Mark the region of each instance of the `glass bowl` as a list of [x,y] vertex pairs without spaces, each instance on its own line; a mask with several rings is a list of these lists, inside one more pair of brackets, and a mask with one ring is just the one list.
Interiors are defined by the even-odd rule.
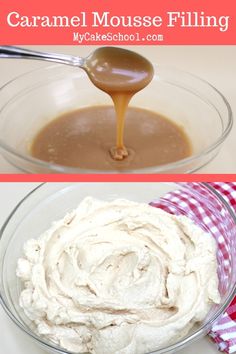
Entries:
[[[213,306],[205,320],[197,326],[185,337],[170,346],[155,351],[152,353],[174,353],[193,342],[207,333],[217,318],[222,314],[233,298],[236,287],[236,220],[231,208],[218,193],[207,184],[195,183],[163,183],[158,183],[110,183],[50,183],[41,185],[26,196],[15,208],[1,229],[0,250],[0,299],[3,307],[9,316],[15,323],[20,328],[36,343],[51,353],[70,354],[67,350],[61,348],[39,336],[35,333],[32,324],[19,306],[20,282],[16,275],[16,266],[17,260],[22,254],[22,247],[25,241],[33,237],[37,237],[50,226],[51,222],[61,218],[69,211],[75,208],[82,199],[88,195],[105,200],[111,200],[118,197],[125,198],[139,202],[162,201],[166,208],[171,208],[172,213],[186,215],[202,228],[212,234],[216,241],[217,247],[218,272],[219,280],[219,289],[221,296],[221,304]],[[205,218],[200,219],[195,209],[185,209],[179,204],[164,198],[168,192],[176,192],[183,196],[187,194],[193,205],[199,204],[217,224],[220,231],[220,237],[213,228],[209,228],[209,220]],[[224,254],[221,252],[224,247]]]
[[[0,148],[4,156],[9,162],[23,171],[35,173],[98,173],[107,171],[88,170],[57,165],[39,160],[30,156],[29,147],[36,133],[54,118],[66,112],[87,106],[96,105],[112,104],[110,97],[93,86],[84,72],[80,69],[62,65],[53,65],[30,72],[16,78],[5,85],[0,90]],[[192,142],[193,152],[192,156],[169,164],[149,168],[126,171],[122,173],[189,173],[199,169],[213,159],[219,151],[232,126],[232,113],[229,103],[219,91],[207,82],[189,73],[168,67],[154,65],[155,71],[154,78],[150,85],[133,97],[130,105],[155,111],[169,118],[179,125],[183,127]]]

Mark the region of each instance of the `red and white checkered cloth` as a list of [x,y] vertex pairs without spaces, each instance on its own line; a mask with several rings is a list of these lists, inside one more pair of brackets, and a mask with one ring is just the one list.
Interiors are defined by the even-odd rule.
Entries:
[[[227,249],[228,245],[226,239],[221,236],[224,231],[219,223],[216,214],[220,215],[222,212],[220,204],[218,205],[210,193],[205,193],[198,183],[189,183],[192,189],[200,195],[199,199],[197,198],[187,190],[174,190],[158,200],[150,203],[152,206],[161,208],[166,211],[174,214],[179,213],[188,215],[191,214],[193,220],[200,221],[209,228],[218,241],[218,245],[219,251],[218,256],[222,260],[224,269],[227,275],[227,266],[229,267],[228,257],[229,253]],[[214,325],[208,335],[217,343],[219,350],[229,354],[236,353],[236,295],[234,299],[230,304],[226,311]],[[231,182],[227,183],[223,182],[210,182],[209,185],[219,192],[222,196],[232,208],[235,213],[236,211],[236,182]],[[206,206],[210,200],[212,201],[211,210]]]

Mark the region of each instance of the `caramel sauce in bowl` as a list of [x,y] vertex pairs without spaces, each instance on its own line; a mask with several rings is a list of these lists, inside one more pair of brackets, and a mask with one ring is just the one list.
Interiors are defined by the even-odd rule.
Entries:
[[[83,70],[76,70],[72,67],[61,65],[51,65],[25,74],[11,81],[0,90],[0,129],[2,133],[0,137],[0,148],[3,155],[9,162],[23,171],[37,173],[96,173],[100,172],[117,173],[190,173],[197,170],[209,162],[219,151],[230,131],[232,126],[232,112],[230,106],[225,98],[220,92],[203,80],[183,71],[169,67],[153,65],[155,70],[153,79],[147,87],[134,95],[130,104],[131,109],[142,109],[166,118],[183,130],[191,143],[191,156],[174,162],[164,163],[145,168],[134,168],[119,169],[101,170],[67,166],[41,160],[32,156],[31,151],[32,143],[39,132],[55,119],[69,113],[90,107],[111,107],[112,101],[110,97],[94,87]],[[114,110],[112,118],[114,129],[113,133],[106,133],[114,147],[116,131],[115,133]],[[112,146],[108,145],[107,152],[111,160],[109,150]],[[113,161],[117,163],[125,163],[126,158],[122,161]],[[126,144],[126,132],[124,138]],[[128,118],[125,123],[129,124]],[[127,143],[128,152],[130,149]]]
[[126,127],[124,136],[127,146],[128,156],[121,160],[114,159],[109,152],[110,147],[115,139],[116,123],[115,112],[113,106],[93,106],[67,113],[53,120],[40,131],[36,136],[31,147],[31,154],[38,159],[65,166],[76,167],[83,169],[106,170],[111,171],[115,169],[121,171],[150,167],[160,165],[183,159],[191,154],[191,144],[183,129],[165,117],[162,116],[148,110],[132,107],[128,108],[126,116]]

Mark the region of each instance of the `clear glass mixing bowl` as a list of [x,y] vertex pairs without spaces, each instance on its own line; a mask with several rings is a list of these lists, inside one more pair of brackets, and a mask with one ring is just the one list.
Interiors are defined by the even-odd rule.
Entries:
[[[94,105],[112,104],[110,97],[93,86],[86,75],[82,70],[63,65],[53,65],[24,74],[9,82],[0,89],[0,148],[2,153],[9,162],[23,171],[37,173],[95,173],[104,172],[67,167],[41,161],[30,156],[29,147],[34,136],[44,125],[63,113],[83,107]],[[150,168],[126,171],[128,173],[189,173],[197,170],[206,164],[215,157],[232,127],[232,113],[229,103],[219,91],[207,82],[189,73],[172,68],[155,65],[155,76],[150,85],[136,95],[131,101],[131,105],[158,112],[168,117],[184,128],[192,143],[194,153],[191,157],[165,165]]]
[[[172,212],[179,214],[185,214],[201,227],[215,237],[217,245],[218,274],[219,278],[219,289],[221,296],[221,304],[213,306],[205,321],[194,328],[186,337],[167,347],[157,350],[152,353],[175,353],[207,333],[215,320],[222,314],[234,296],[236,285],[236,218],[231,208],[218,193],[207,184],[195,183],[133,183],[48,183],[40,186],[30,193],[18,204],[4,224],[0,233],[0,302],[9,316],[15,323],[20,328],[36,343],[46,350],[52,353],[69,354],[69,352],[37,335],[32,324],[19,306],[20,283],[16,275],[16,261],[22,254],[22,248],[25,241],[33,237],[37,237],[50,226],[51,222],[61,218],[69,211],[75,208],[82,199],[88,195],[105,200],[111,200],[117,197],[121,197],[140,202],[158,201],[169,192],[178,191],[182,195],[187,193],[192,203],[200,203],[202,208],[217,224],[221,232],[219,236],[209,226],[209,220],[200,220],[195,210],[183,208],[180,204],[165,200],[165,207],[171,207]],[[222,246],[224,250],[222,254]]]

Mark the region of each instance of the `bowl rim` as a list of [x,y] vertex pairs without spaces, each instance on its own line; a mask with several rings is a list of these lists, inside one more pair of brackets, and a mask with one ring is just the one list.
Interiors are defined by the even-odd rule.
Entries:
[[[202,324],[199,328],[187,337],[183,339],[178,341],[171,345],[148,353],[146,354],[156,354],[167,353],[177,349],[179,350],[188,344],[192,343],[204,335],[219,317],[227,308],[233,299],[236,293],[236,281],[224,302],[215,313],[211,317],[207,322]],[[73,352],[68,351],[56,345],[51,344],[44,339],[40,337],[26,326],[21,323],[11,311],[8,307],[0,291],[0,303],[2,307],[8,316],[14,323],[20,329],[32,339],[33,338],[39,345],[44,346],[48,349],[53,350],[60,354],[73,354]],[[41,183],[25,195],[17,204],[11,212],[3,224],[0,230],[0,242],[5,229],[10,221],[12,217],[15,213],[27,199],[41,188],[46,185],[50,184],[50,182]],[[236,226],[236,214],[232,208],[229,204],[219,192],[213,187],[206,182],[195,182],[212,192],[224,205],[231,216],[233,220]],[[173,182],[177,185],[189,185],[189,182]],[[71,185],[76,183],[70,182],[70,186]],[[158,182],[161,183],[166,183],[164,182]]]
[[[10,154],[35,166],[35,167],[45,169],[50,171],[50,173],[62,173],[73,174],[78,173],[87,174],[85,173],[94,174],[104,173],[109,174],[118,173],[122,174],[137,173],[168,173],[169,170],[180,168],[208,155],[224,142],[231,130],[233,125],[233,113],[230,104],[226,98],[219,90],[206,80],[192,73],[176,68],[173,66],[161,65],[153,63],[154,68],[161,68],[174,71],[193,78],[206,85],[220,97],[227,110],[227,118],[226,125],[220,136],[209,146],[205,148],[200,152],[180,160],[162,165],[132,170],[106,170],[84,169],[76,167],[65,166],[41,160],[17,151],[16,149],[11,147],[0,138],[0,150],[5,151]],[[55,68],[61,68],[65,66],[64,64],[55,64],[51,65],[48,65],[28,71],[13,78],[0,87],[0,93],[11,85],[18,81],[17,80],[32,74],[47,70],[52,70]],[[0,108],[0,120],[1,118],[1,113],[8,104],[8,102]],[[189,172],[193,172],[203,166],[205,165],[203,163],[200,167],[192,168]],[[193,92],[186,87],[184,89],[193,94]],[[159,78],[158,72],[153,75]],[[81,69],[81,75],[86,75]],[[15,167],[21,169],[20,165]],[[170,84],[172,82],[164,81]],[[182,86],[178,85],[176,86],[183,88]],[[33,173],[35,172],[29,171]]]

